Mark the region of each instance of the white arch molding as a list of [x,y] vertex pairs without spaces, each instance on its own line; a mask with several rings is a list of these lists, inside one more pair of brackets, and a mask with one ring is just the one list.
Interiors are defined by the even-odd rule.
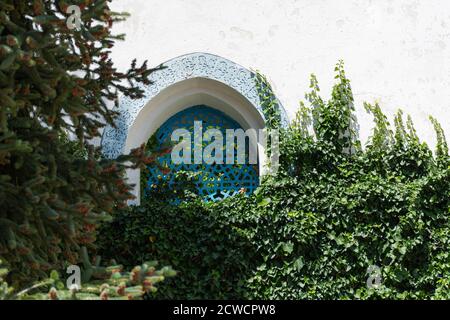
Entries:
[[[124,96],[119,103],[119,116],[116,121],[116,128],[108,125],[104,131],[101,144],[104,156],[108,158],[113,158],[126,153],[146,142],[164,122],[177,113],[183,110],[196,105],[205,105],[223,112],[238,122],[245,129],[265,129],[265,119],[256,87],[254,73],[230,61],[215,55],[200,53],[193,53],[173,59],[163,64],[166,68],[151,75],[152,84],[143,88],[145,93],[143,98],[134,101]],[[136,185],[133,192],[136,197],[134,204],[140,204],[140,170],[129,170],[127,174],[128,182]],[[260,173],[264,175],[266,159],[264,146],[258,144],[258,150]],[[283,126],[288,123],[286,113],[279,102]]]

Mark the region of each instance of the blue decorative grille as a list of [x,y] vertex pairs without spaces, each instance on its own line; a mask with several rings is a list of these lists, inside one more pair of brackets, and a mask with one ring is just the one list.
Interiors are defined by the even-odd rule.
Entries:
[[[215,164],[209,165],[205,163],[199,164],[185,164],[175,165],[171,160],[171,153],[167,154],[158,158],[159,167],[154,165],[148,167],[147,183],[147,191],[162,181],[166,182],[171,186],[176,185],[174,173],[180,171],[197,172],[197,178],[194,182],[199,195],[208,201],[214,201],[226,198],[234,195],[239,192],[245,191],[248,194],[253,192],[259,184],[259,180],[258,165],[248,164],[248,148],[246,148],[246,160],[245,164]],[[241,127],[238,123],[223,113],[215,109],[205,106],[195,106],[182,111],[178,113],[165,122],[158,130],[155,135],[156,143],[155,149],[162,148],[170,144],[173,131],[177,129],[186,129],[191,132],[192,142],[191,148],[193,153],[194,147],[194,121],[202,121],[203,133],[207,130],[212,128],[220,130],[225,138],[227,129],[240,129]],[[170,168],[168,173],[160,168]]]

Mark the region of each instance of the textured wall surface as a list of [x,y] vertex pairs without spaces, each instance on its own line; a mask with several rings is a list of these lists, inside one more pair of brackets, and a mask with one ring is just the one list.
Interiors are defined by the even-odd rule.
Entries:
[[323,96],[327,97],[334,81],[333,74],[334,64],[340,59],[344,59],[348,76],[352,81],[363,141],[369,136],[372,125],[370,116],[364,112],[362,101],[379,101],[384,111],[390,116],[399,108],[412,115],[419,133],[432,146],[435,142],[434,133],[428,119],[430,114],[438,118],[450,139],[450,0],[280,0],[206,0],[115,0],[112,7],[117,11],[128,11],[132,16],[125,22],[117,25],[116,32],[127,34],[127,40],[117,45],[113,52],[113,59],[120,68],[126,68],[132,58],[148,59],[151,65],[156,65],[180,55],[193,52],[208,52],[231,60],[248,68],[257,69],[269,77],[276,92],[291,118],[308,88],[310,74],[315,72],[321,85]]

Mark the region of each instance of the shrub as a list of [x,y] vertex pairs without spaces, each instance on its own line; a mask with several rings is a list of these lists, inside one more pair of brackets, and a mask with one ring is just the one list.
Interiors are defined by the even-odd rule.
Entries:
[[247,272],[256,266],[252,261],[255,250],[243,235],[233,228],[233,223],[223,216],[224,212],[208,210],[200,200],[192,200],[188,203],[182,203],[176,206],[158,198],[149,197],[140,207],[131,207],[123,210],[116,214],[114,221],[104,224],[101,228],[98,245],[102,248],[100,252],[106,258],[116,257],[118,262],[127,266],[133,265],[138,261],[145,261],[154,255],[163,264],[170,264],[179,273],[175,280],[167,280],[167,285],[161,286],[159,291],[158,298],[182,299],[187,298],[197,299],[218,298],[238,298],[243,294],[240,289],[247,276]]
[[[215,203],[203,203],[199,200],[187,200],[178,205],[166,204],[158,198],[148,198],[141,207],[135,207],[116,212],[113,222],[104,226],[101,233],[102,253],[112,257],[120,257],[122,263],[131,264],[136,260],[143,261],[150,255],[172,265],[181,272],[175,283],[161,289],[161,297],[176,298],[334,299],[448,299],[450,276],[450,160],[444,135],[439,124],[432,118],[438,137],[436,156],[418,138],[411,120],[404,121],[402,112],[397,113],[393,130],[378,105],[366,104],[366,110],[374,115],[375,127],[366,148],[362,149],[358,140],[351,87],[341,64],[336,67],[337,81],[329,101],[320,98],[317,80],[312,76],[311,92],[306,95],[312,107],[302,103],[296,119],[288,129],[283,132],[281,142],[280,169],[277,176],[265,178],[256,192],[250,196],[241,195]],[[374,275],[373,270],[381,272]]]

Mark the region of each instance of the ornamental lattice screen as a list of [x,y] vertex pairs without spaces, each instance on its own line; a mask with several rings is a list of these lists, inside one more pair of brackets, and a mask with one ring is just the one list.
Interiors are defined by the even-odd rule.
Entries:
[[[181,164],[177,165],[172,162],[170,153],[158,158],[160,168],[154,165],[148,167],[147,176],[146,193],[159,183],[165,182],[172,187],[180,187],[175,180],[175,173],[182,171],[193,172],[197,173],[196,178],[194,182],[199,195],[207,201],[217,201],[234,195],[242,190],[249,194],[253,192],[259,184],[259,173],[258,164],[248,164],[248,145],[247,143],[245,164],[215,164],[209,165],[203,162],[202,164]],[[203,133],[209,129],[219,129],[225,138],[226,129],[242,129],[242,127],[234,120],[222,112],[207,106],[202,105],[189,108],[177,113],[164,123],[157,131],[154,137],[155,139],[152,149],[157,150],[170,144],[172,132],[177,129],[187,129],[191,133],[192,141],[191,149],[194,150],[194,121],[202,121]],[[168,168],[169,170],[161,170],[161,168]]]

